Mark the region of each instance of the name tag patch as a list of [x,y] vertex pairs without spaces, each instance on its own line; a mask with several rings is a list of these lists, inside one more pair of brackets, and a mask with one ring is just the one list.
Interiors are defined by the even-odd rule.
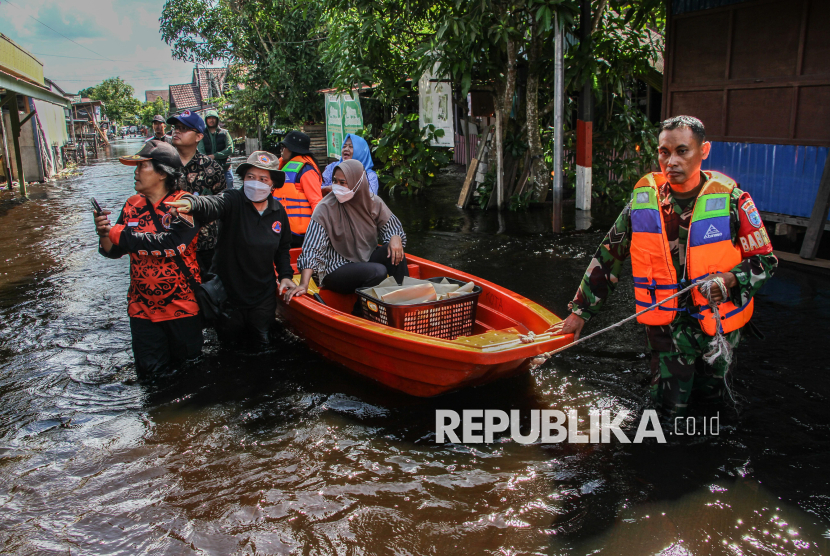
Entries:
[[722,197],[713,198],[707,199],[705,208],[707,212],[712,211],[722,210],[726,208],[726,198]]

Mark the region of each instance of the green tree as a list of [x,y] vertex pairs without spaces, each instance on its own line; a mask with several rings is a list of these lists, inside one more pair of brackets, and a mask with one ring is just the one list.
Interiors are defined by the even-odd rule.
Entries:
[[320,29],[321,11],[317,3],[300,0],[271,1],[265,0],[233,1],[191,0],[166,0],[160,21],[163,39],[172,47],[174,57],[192,62],[211,63],[215,60],[226,60],[232,68],[231,80],[252,86],[252,90],[236,96],[244,98],[249,107],[267,113],[269,122],[301,123],[309,120],[320,121],[323,116],[323,97],[317,91],[328,86],[328,67],[320,58],[318,47],[323,38]]
[[159,96],[153,102],[143,102],[138,112],[140,124],[148,126],[148,128],[152,126],[152,120],[155,115],[161,115],[166,118],[169,111],[169,103]]
[[[416,81],[423,71],[439,62],[441,73],[456,84],[456,101],[463,104],[469,89],[490,90],[503,123],[502,149],[509,142],[527,143],[538,195],[549,185],[550,168],[544,155],[553,108],[554,25],[557,13],[564,28],[566,49],[566,98],[576,95],[587,80],[591,83],[597,102],[594,128],[604,135],[599,144],[627,144],[644,146],[652,125],[631,111],[630,92],[638,78],[659,86],[661,81],[652,66],[662,48],[660,41],[664,20],[662,0],[593,0],[592,36],[587,40],[579,40],[579,10],[582,0],[505,0],[413,2],[394,0],[326,0],[327,43],[323,47],[324,57],[332,63],[332,84],[344,90],[361,82],[377,83],[376,94],[402,111],[413,111],[402,100],[409,92],[404,85],[406,78]],[[614,164],[631,155],[624,150],[615,152]],[[609,167],[596,169],[595,175],[609,171]],[[626,168],[639,166],[628,162]]]
[[103,109],[104,113],[111,122],[119,123],[128,119],[132,121],[141,108],[142,103],[133,96],[134,88],[119,77],[111,77],[96,86],[83,90],[80,94],[94,100],[103,101],[104,105]]

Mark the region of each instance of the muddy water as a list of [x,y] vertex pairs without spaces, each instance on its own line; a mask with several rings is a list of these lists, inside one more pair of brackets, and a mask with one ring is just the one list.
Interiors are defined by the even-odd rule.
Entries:
[[[19,204],[5,190],[0,196],[0,550],[10,554],[516,554],[581,555],[827,554],[830,550],[830,488],[828,484],[830,367],[822,351],[830,324],[830,291],[827,276],[784,267],[758,297],[757,318],[768,340],[748,340],[740,349],[734,386],[738,408],[722,408],[720,435],[670,439],[669,444],[517,444],[504,435],[491,445],[434,444],[435,409],[576,409],[582,418],[592,409],[641,411],[645,407],[648,364],[639,327],[632,324],[557,357],[526,376],[430,400],[414,399],[385,390],[319,357],[284,330],[271,353],[259,354],[225,350],[210,336],[204,361],[176,378],[149,385],[135,383],[126,313],[127,260],[112,261],[99,257],[86,199],[94,194],[105,206],[119,208],[132,189],[131,172],[111,157],[138,150],[136,141],[114,145],[109,158],[84,169],[84,175],[32,189],[31,201]],[[544,210],[500,216],[453,208],[458,185],[443,185],[422,199],[389,201],[409,231],[409,251],[493,280],[562,314],[608,218],[600,216],[594,229],[556,237],[546,234],[548,215]],[[627,316],[633,304],[630,279],[625,280],[592,330]]]

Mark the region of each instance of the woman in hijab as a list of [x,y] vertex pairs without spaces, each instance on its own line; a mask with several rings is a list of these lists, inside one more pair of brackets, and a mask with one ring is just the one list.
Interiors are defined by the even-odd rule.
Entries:
[[334,169],[345,160],[353,159],[361,162],[366,173],[371,193],[375,196],[378,192],[379,184],[378,177],[373,168],[373,162],[370,148],[366,140],[359,136],[352,134],[347,134],[343,142],[341,149],[341,160],[333,162],[326,167],[322,175],[322,193],[325,197],[331,190]]
[[[297,265],[302,274],[300,284],[287,290],[284,297],[287,303],[293,296],[306,294],[313,272],[317,273],[319,286],[343,294],[354,293],[355,289],[377,285],[389,274],[400,284],[408,271],[403,249],[406,239],[401,223],[391,212],[382,199],[370,192],[368,185],[368,179],[362,163],[355,159],[343,160],[334,170],[332,180],[333,195],[326,196],[318,205],[312,217]],[[378,247],[378,238],[384,244]]]

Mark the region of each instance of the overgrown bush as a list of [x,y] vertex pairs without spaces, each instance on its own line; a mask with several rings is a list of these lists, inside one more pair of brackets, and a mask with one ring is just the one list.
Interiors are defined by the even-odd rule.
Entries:
[[629,199],[632,190],[638,179],[651,170],[657,163],[658,128],[640,110],[629,106],[623,106],[594,137],[592,173],[593,185],[593,197],[602,201],[607,201],[616,205],[622,205]]
[[406,115],[398,114],[394,119],[384,125],[380,138],[372,141],[375,160],[383,164],[386,170],[378,175],[384,185],[391,193],[398,189],[409,195],[414,195],[432,184],[438,171],[449,163],[450,157],[448,149],[430,146],[430,141],[443,136],[443,130],[430,125],[423,128],[418,127],[419,114]]
[[[649,121],[645,114],[638,109],[620,102],[611,118],[594,121],[592,164],[592,198],[598,203],[620,206],[627,202],[634,186],[639,179],[656,165],[658,130],[657,125]],[[566,155],[563,162],[564,177],[563,187],[566,198],[575,193],[576,173],[575,154],[576,146],[576,131],[568,129],[566,124],[564,135],[564,147]],[[553,131],[549,128],[543,131],[543,143],[546,166],[553,167]]]

